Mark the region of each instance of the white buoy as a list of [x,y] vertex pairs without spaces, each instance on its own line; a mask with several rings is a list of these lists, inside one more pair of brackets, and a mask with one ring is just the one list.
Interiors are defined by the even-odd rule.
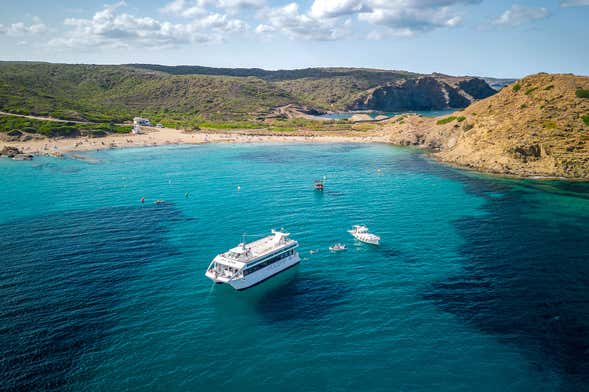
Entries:
[[239,192],[241,188],[238,184],[237,189]]

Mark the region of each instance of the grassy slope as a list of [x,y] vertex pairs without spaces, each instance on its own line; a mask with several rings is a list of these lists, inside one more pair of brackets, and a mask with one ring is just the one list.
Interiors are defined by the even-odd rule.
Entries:
[[213,68],[197,66],[165,66],[157,65],[138,64],[130,66],[138,68],[159,71],[175,75],[207,75],[253,77],[259,78],[269,82],[278,89],[287,92],[294,102],[318,109],[329,110],[345,110],[351,103],[368,90],[378,86],[385,85],[398,80],[417,77],[421,75],[404,71],[392,71],[356,68],[312,68],[293,70],[283,70],[271,71],[253,68],[249,69]]
[[0,63],[0,110],[23,114],[50,115],[54,117],[77,120],[124,122],[138,115],[152,116],[156,120],[164,118],[181,122],[194,122],[219,119],[248,119],[250,113],[263,112],[275,106],[285,104],[293,100],[286,92],[277,89],[264,80],[251,77],[244,78],[196,75],[178,76],[120,66],[73,65],[38,63]]

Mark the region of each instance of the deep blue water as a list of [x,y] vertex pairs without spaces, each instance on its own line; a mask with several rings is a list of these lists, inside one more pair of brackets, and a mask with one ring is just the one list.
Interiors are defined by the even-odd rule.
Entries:
[[[458,109],[451,109],[447,110],[439,110],[417,111],[408,111],[386,112],[371,112],[367,114],[374,118],[380,115],[391,117],[398,115],[405,114],[418,114],[425,117],[435,117],[448,115],[455,112]],[[330,119],[347,119],[352,117],[356,112],[337,112],[335,113],[330,113],[318,116],[318,117]]]
[[[381,145],[335,145],[214,145],[114,150],[90,154],[98,163],[42,158],[29,162],[0,161],[0,263],[0,390],[229,390],[342,391],[346,390],[467,391],[589,391],[589,184],[577,183],[522,181],[478,175],[441,166],[413,150]],[[241,234],[262,235],[283,226],[301,243],[302,264],[244,293],[212,284],[202,275],[213,256],[239,242]],[[353,242],[345,230],[355,223],[365,223],[384,240],[379,248]],[[335,242],[346,242],[350,250],[333,255],[326,248]],[[326,176],[326,191],[321,195],[312,190],[313,180]],[[153,205],[154,199],[165,199],[167,204]]]

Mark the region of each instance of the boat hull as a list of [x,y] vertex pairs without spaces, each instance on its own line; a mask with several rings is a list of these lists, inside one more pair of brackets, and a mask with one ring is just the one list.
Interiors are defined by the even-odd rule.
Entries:
[[380,241],[378,240],[365,240],[357,238],[360,241],[364,243],[366,243],[372,245],[379,245]]
[[373,245],[379,245],[380,241],[380,237],[376,236],[372,236],[368,235],[368,236],[363,235],[352,232],[350,232],[357,240],[362,242],[365,243]]

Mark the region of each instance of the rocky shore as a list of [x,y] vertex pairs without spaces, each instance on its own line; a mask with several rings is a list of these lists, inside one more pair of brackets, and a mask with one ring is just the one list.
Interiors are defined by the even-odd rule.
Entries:
[[538,74],[527,77],[508,86],[492,97],[476,102],[464,110],[447,117],[431,119],[413,115],[396,117],[386,122],[385,127],[390,142],[401,145],[414,145],[430,149],[438,160],[462,167],[486,172],[524,177],[546,177],[576,179],[589,179],[589,100],[576,91],[589,90],[589,76]]

